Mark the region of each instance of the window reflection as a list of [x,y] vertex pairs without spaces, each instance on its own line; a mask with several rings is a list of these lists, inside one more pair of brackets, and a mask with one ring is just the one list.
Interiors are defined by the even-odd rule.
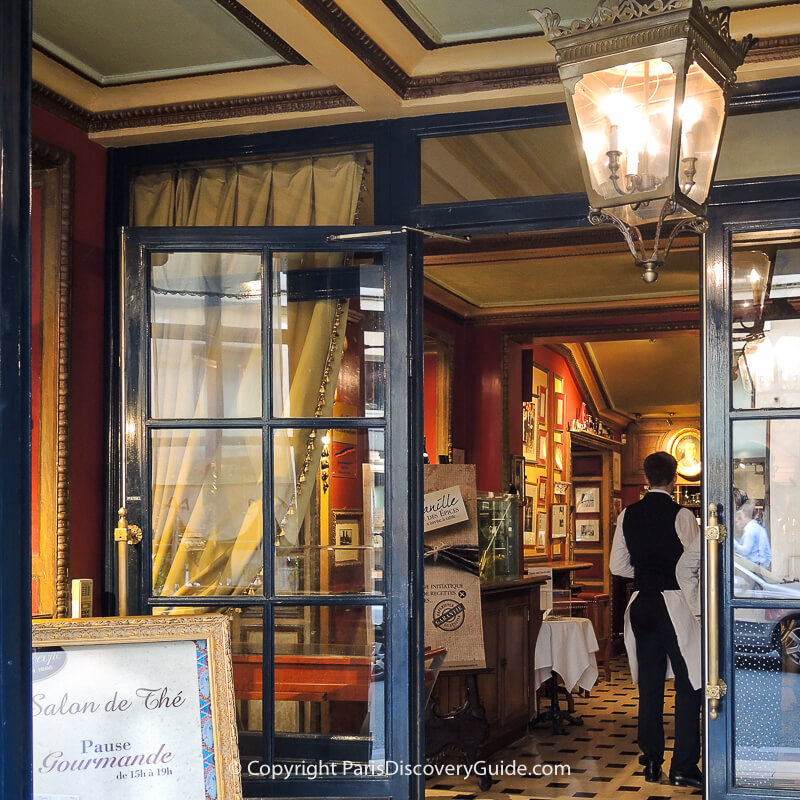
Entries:
[[793,599],[800,604],[800,515],[797,502],[797,488],[800,483],[800,419],[780,420],[736,420],[733,425],[733,456],[734,508],[732,545],[734,553],[734,592],[737,597],[756,599]]
[[745,240],[734,250],[732,282],[733,403],[735,408],[800,407],[800,245],[794,232],[783,232],[753,244]]
[[800,712],[800,611],[793,609],[737,609],[734,614],[734,701],[736,725],[734,731],[734,770],[736,786],[747,788],[797,789],[800,784]]

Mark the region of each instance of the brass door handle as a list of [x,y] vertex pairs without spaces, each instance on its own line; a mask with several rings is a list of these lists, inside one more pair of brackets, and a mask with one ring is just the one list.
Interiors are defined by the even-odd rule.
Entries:
[[708,681],[705,688],[705,695],[709,703],[709,715],[712,720],[718,719],[721,698],[727,693],[727,686],[720,676],[719,623],[719,546],[727,537],[726,527],[719,523],[716,504],[710,503],[709,509],[708,525],[705,530],[706,550],[708,570],[708,598],[707,609],[708,655],[709,660]]
[[118,510],[118,525],[115,529],[114,538],[117,543],[118,553],[118,593],[119,617],[128,616],[128,547],[139,543],[142,539],[142,529],[138,526],[129,524],[127,518],[127,511],[124,507]]

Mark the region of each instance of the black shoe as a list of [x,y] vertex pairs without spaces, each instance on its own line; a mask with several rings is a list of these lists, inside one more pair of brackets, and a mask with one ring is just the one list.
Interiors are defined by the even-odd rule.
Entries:
[[701,789],[703,786],[703,778],[700,769],[696,769],[690,772],[674,771],[670,771],[669,780],[672,785],[682,787],[689,787]]
[[659,783],[662,776],[661,764],[657,761],[648,759],[645,759],[644,768],[644,778],[646,782],[655,783]]

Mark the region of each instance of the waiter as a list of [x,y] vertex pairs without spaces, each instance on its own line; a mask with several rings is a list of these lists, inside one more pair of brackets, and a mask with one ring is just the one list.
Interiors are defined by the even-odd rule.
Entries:
[[677,475],[677,461],[668,453],[661,451],[648,455],[643,465],[650,489],[643,499],[627,507],[619,516],[611,552],[610,569],[616,575],[633,579],[633,593],[625,613],[625,640],[633,681],[639,684],[638,740],[646,782],[660,782],[664,752],[663,704],[666,678],[675,676],[675,745],[669,772],[670,783],[677,786],[702,787],[702,775],[697,765],[700,758],[701,662],[701,631],[699,617],[700,533],[694,515],[672,499]]

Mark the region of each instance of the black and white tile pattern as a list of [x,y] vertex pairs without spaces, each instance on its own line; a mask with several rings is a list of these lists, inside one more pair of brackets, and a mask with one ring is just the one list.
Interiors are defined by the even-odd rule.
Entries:
[[667,728],[666,754],[662,784],[645,783],[642,768],[638,763],[639,751],[636,742],[637,689],[631,682],[626,659],[614,659],[611,681],[599,680],[589,697],[574,696],[575,713],[583,717],[584,726],[568,726],[566,736],[555,736],[546,724],[541,724],[524,738],[489,758],[490,764],[562,764],[569,765],[570,774],[544,777],[503,776],[493,780],[488,791],[481,791],[476,777],[433,778],[427,782],[426,800],[499,800],[504,797],[519,800],[553,800],[557,798],[591,798],[598,800],[625,798],[632,800],[676,800],[702,794],[696,789],[672,787],[666,779],[673,741],[674,695],[669,681],[664,715]]

